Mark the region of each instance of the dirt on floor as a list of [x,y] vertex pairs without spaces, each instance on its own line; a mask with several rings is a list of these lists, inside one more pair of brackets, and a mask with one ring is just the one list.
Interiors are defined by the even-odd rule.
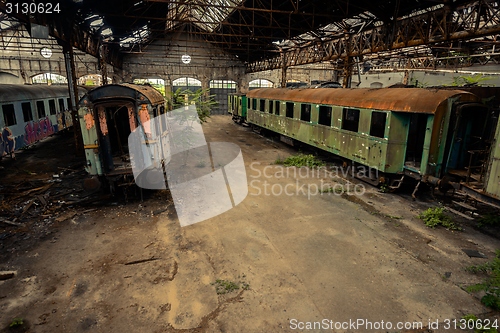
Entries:
[[[208,142],[233,142],[241,148],[246,169],[248,195],[240,204],[222,214],[186,227],[180,226],[170,192],[166,190],[144,192],[144,201],[129,188],[126,202],[124,195],[109,196],[102,192],[83,191],[83,159],[75,157],[72,136],[56,136],[16,155],[18,160],[3,159],[0,165],[0,269],[5,279],[0,280],[0,331],[9,332],[383,332],[463,332],[457,324],[465,314],[494,319],[499,315],[480,304],[481,294],[466,293],[464,287],[481,281],[482,277],[467,272],[464,268],[490,261],[500,247],[497,230],[491,229],[489,235],[476,229],[473,221],[454,216],[453,220],[464,230],[430,229],[417,217],[422,211],[439,203],[423,192],[415,202],[409,192],[383,193],[367,184],[349,178],[276,165],[275,161],[297,153],[297,149],[233,123],[229,116],[213,116],[202,126]],[[477,252],[480,257],[466,255],[463,249]],[[197,198],[193,195],[192,204],[197,205]],[[437,201],[449,200],[438,195]]]

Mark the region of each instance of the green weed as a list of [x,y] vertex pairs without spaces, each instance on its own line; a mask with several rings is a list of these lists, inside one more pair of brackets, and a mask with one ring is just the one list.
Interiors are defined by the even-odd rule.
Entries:
[[445,209],[441,207],[436,207],[434,208],[429,208],[418,216],[418,217],[424,221],[425,225],[431,228],[434,228],[440,225],[450,230],[463,230],[455,224],[449,216],[444,213]]
[[[476,315],[472,314],[469,314],[464,316],[463,315],[462,319],[465,320],[465,324],[468,329],[471,326],[475,327],[474,328],[474,333],[498,333],[498,330],[494,327],[493,327],[484,321],[480,320]],[[470,321],[473,321],[474,323],[473,325],[469,325]],[[483,328],[483,326],[487,326],[487,328]]]
[[478,227],[491,226],[500,226],[500,217],[499,215],[490,213],[484,216],[479,219],[477,225]]
[[320,193],[330,193],[343,194],[347,190],[342,186],[337,185],[333,187],[328,186],[330,187],[320,189]]
[[326,164],[322,161],[316,158],[314,155],[310,154],[298,154],[300,155],[291,156],[283,160],[279,157],[275,162],[275,164],[281,164],[285,166],[290,166],[301,167],[305,166],[310,167],[320,167],[325,165]]
[[384,183],[380,185],[379,191],[383,193],[387,193],[391,191],[391,190],[388,184],[386,183]]
[[485,294],[481,299],[482,303],[487,306],[500,311],[500,250],[496,250],[496,257],[490,262],[480,265],[467,267],[466,270],[472,273],[477,274],[479,273],[487,275],[485,279],[482,283],[475,284],[468,287],[465,289],[469,292],[479,292],[483,291]]
[[24,321],[23,318],[14,318],[12,322],[10,323],[9,327],[13,328],[18,327],[24,325]]
[[221,295],[226,294],[239,289],[247,290],[251,287],[248,283],[244,282],[238,282],[238,283],[226,280],[218,279],[211,285],[215,285],[217,295]]

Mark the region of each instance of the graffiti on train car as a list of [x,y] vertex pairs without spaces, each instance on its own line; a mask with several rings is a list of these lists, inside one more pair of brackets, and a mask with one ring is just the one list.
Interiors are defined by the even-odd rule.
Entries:
[[15,141],[11,130],[7,127],[5,127],[2,131],[0,138],[0,157],[2,157],[9,154],[13,155],[15,148]]
[[73,124],[71,113],[68,111],[64,111],[64,112],[60,113],[62,112],[57,113],[57,131],[61,131],[72,126]]
[[39,121],[31,121],[26,123],[25,130],[25,134],[24,141],[26,145],[32,144],[50,135],[54,134],[54,128],[50,119],[47,117],[37,120]]
[[30,121],[25,124],[24,130],[24,134],[15,136],[9,127],[4,127],[1,132],[0,139],[0,157],[11,155],[13,156],[14,150],[23,148],[25,146],[30,145],[55,133],[71,127],[73,123],[71,114],[68,110],[63,113],[59,113],[56,115],[57,119],[57,125],[54,125],[49,117],[42,118],[37,121]]

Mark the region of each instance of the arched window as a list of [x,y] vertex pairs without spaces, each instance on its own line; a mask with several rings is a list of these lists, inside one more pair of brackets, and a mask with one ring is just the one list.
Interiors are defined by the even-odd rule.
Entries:
[[184,78],[179,78],[173,81],[172,84],[173,87],[196,87],[201,88],[202,85],[200,80],[198,80],[194,78],[186,77],[182,77]]
[[[98,74],[90,74],[82,76],[78,80],[78,85],[85,86],[101,86],[102,84],[102,75]],[[108,84],[112,82],[112,79],[108,76],[107,81]]]
[[273,82],[270,81],[265,79],[256,79],[249,82],[249,88],[250,90],[260,88],[272,88],[273,86]]
[[157,90],[164,96],[165,96],[165,81],[162,79],[134,79],[133,82],[135,84],[148,84],[155,88]]
[[32,84],[44,84],[48,85],[55,84],[67,84],[67,78],[63,76],[57,74],[49,73],[43,73],[34,76],[31,78]]

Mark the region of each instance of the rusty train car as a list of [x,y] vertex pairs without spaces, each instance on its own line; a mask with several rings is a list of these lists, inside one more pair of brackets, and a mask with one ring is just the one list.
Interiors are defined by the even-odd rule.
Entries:
[[86,161],[86,171],[93,177],[88,179],[85,184],[88,189],[101,187],[102,179],[106,179],[114,191],[114,184],[132,182],[133,172],[129,154],[128,137],[134,130],[140,126],[148,127],[151,119],[165,113],[165,99],[157,90],[149,85],[123,84],[111,84],[98,87],[89,91],[80,99],[78,112],[83,139]]
[[[0,109],[2,112],[0,119],[0,128],[1,132],[0,141],[0,159],[7,154],[13,156],[15,151],[24,147],[32,144],[59,131],[64,130],[72,126],[73,122],[69,108],[70,104],[68,86],[26,85],[0,84]],[[78,90],[79,96],[83,96],[86,90],[80,87]]]
[[[365,167],[370,171],[364,173],[364,179],[374,184],[388,183],[395,189],[408,177],[424,182],[443,185],[447,176],[458,182],[471,194],[486,201],[498,203],[500,199],[500,130],[498,110],[487,106],[484,102],[488,97],[461,90],[450,89],[394,88],[366,89],[295,89],[266,88],[253,90],[246,94],[247,106],[245,121],[255,127],[277,133],[283,142],[292,143],[300,142],[330,152],[349,162],[354,167]],[[237,110],[229,110],[234,115],[240,116]]]

